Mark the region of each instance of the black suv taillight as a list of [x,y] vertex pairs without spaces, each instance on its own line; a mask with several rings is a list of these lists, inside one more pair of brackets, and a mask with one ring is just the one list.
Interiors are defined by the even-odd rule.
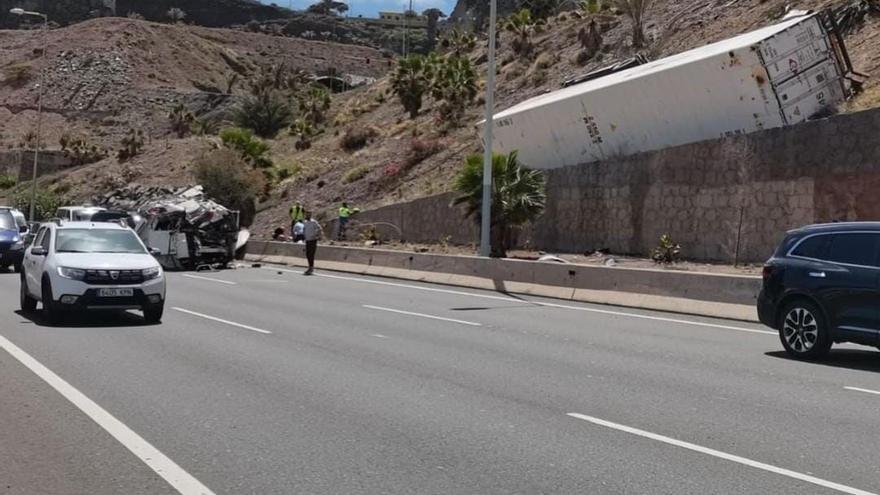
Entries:
[[774,267],[770,265],[764,265],[762,272],[763,279],[765,280],[769,279],[772,275],[773,273]]

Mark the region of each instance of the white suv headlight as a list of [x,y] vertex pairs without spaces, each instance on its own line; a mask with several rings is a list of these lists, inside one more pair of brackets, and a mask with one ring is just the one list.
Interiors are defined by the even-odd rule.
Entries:
[[57,271],[60,276],[64,278],[75,280],[83,280],[86,275],[86,270],[74,268],[64,267],[58,267]]
[[151,268],[147,268],[142,271],[142,275],[144,280],[151,280],[159,277],[161,273],[161,269],[158,267]]

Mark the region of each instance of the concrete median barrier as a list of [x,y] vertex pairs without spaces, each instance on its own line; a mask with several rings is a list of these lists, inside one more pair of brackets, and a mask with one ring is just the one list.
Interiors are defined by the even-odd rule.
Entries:
[[[756,321],[755,301],[761,286],[761,277],[670,270],[591,266],[506,259],[489,259],[471,256],[462,256],[322,245],[319,249],[317,265],[322,269],[491,290],[556,298],[752,321]],[[304,246],[290,243],[251,241],[247,249],[247,260],[300,266],[305,266]]]

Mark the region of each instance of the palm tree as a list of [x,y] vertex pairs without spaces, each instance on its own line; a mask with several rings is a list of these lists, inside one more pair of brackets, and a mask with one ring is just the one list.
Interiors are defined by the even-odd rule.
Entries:
[[233,113],[233,119],[238,126],[249,129],[262,138],[274,138],[279,131],[289,126],[293,119],[293,112],[286,96],[277,90],[266,89],[252,92],[254,93],[245,97]]
[[537,23],[532,17],[531,12],[527,9],[521,9],[507,18],[504,24],[504,29],[512,33],[515,37],[511,45],[515,53],[521,56],[526,57],[531,54],[533,47],[531,38],[534,33]]
[[303,119],[308,123],[312,125],[317,125],[322,124],[325,120],[325,115],[331,104],[331,99],[329,91],[322,86],[313,85],[299,98],[299,109]]
[[436,44],[437,30],[437,24],[439,19],[446,16],[442,11],[436,8],[430,8],[422,12],[422,14],[427,20],[427,47],[429,52],[434,50]]
[[433,99],[439,102],[438,109],[441,118],[449,127],[457,127],[468,105],[477,94],[477,83],[478,77],[475,69],[467,58],[450,57],[445,59],[439,58],[432,65],[432,79],[431,92]]
[[[518,160],[516,150],[507,155],[501,154],[493,154],[492,171],[493,177],[491,215],[491,252],[493,257],[505,257],[509,246],[510,234],[512,228],[521,226],[537,217],[543,212],[546,203],[545,180],[542,171],[526,169]],[[482,205],[483,169],[483,155],[471,155],[466,159],[464,167],[455,179],[455,189],[459,194],[452,204],[466,204],[468,216],[473,216],[479,223]]]
[[408,112],[411,119],[415,119],[418,115],[422,105],[423,96],[429,89],[429,77],[431,70],[424,57],[420,55],[414,54],[404,58],[399,59],[397,68],[392,75],[391,83],[394,91],[398,96],[403,107]]
[[653,0],[614,0],[614,5],[628,17],[629,17],[632,25],[632,44],[634,48],[642,48],[646,43],[646,37],[644,31],[644,18],[647,11],[653,4]]
[[182,104],[177,104],[170,110],[168,117],[171,123],[172,128],[176,133],[179,138],[184,138],[188,132],[190,132],[192,124],[195,120],[195,116]]
[[350,9],[347,4],[343,2],[335,0],[321,0],[307,8],[307,12],[316,14],[327,15],[341,15]]

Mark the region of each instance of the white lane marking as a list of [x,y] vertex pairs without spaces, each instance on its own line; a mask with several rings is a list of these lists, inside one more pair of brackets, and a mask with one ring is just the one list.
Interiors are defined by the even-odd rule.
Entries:
[[67,382],[4,337],[0,335],[0,346],[54,389],[130,451],[182,495],[213,495],[212,491],[131,429]]
[[380,334],[371,334],[372,337],[384,339],[389,339],[390,337]]
[[389,312],[432,319],[473,326],[483,326],[479,323],[454,319],[412,312],[377,306],[367,305],[362,305],[364,308]]
[[[778,332],[734,326],[680,319],[637,314],[625,312],[582,307],[536,301],[525,299],[519,299],[508,297],[474,293],[454,290],[425,287],[414,285],[388,282],[361,278],[322,274],[315,274],[320,277],[389,286],[433,292],[511,302],[527,302],[539,306],[588,312],[656,321],[713,328],[759,334],[772,335],[778,335]],[[293,273],[303,273],[298,271],[278,268],[263,267],[262,268]]]
[[844,388],[851,391],[855,391],[860,392],[877,395],[880,395],[880,391],[849,386],[845,386]]
[[577,413],[567,413],[568,416],[586,421],[591,423],[664,443],[751,467],[802,481],[852,495],[877,495],[877,494],[826,480],[809,475],[797,472],[705,447],[657,434],[619,424],[593,417]]
[[185,274],[181,276],[188,278],[209,281],[229,285],[237,285],[237,283],[235,282],[224,280],[206,277],[188,274]]
[[272,334],[272,332],[254,327],[231,321],[208,315],[177,307],[173,307],[174,310],[195,316],[223,323],[229,325],[245,329],[264,334]]

